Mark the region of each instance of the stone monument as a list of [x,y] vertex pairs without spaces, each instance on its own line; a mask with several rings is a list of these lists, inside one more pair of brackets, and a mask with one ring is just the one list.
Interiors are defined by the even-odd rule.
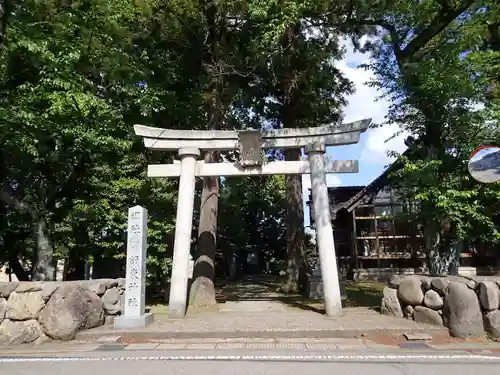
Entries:
[[114,328],[141,328],[150,324],[154,319],[153,313],[145,313],[145,295],[146,273],[147,245],[147,210],[140,206],[135,206],[129,209],[128,216],[127,244],[126,282],[124,314],[114,319]]

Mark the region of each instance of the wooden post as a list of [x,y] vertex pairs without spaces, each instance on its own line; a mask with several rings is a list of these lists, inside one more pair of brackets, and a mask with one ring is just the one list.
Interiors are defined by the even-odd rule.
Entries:
[[351,235],[353,239],[353,244],[352,248],[354,252],[353,257],[354,255],[355,267],[356,269],[359,268],[358,255],[357,235],[357,230],[355,213],[355,209],[351,211],[352,215],[352,219],[353,229]]
[[376,239],[375,240],[375,244],[377,252],[377,267],[380,268],[380,245],[378,233],[378,223],[377,216],[375,208],[375,204],[373,204],[374,223],[375,231],[375,235]]

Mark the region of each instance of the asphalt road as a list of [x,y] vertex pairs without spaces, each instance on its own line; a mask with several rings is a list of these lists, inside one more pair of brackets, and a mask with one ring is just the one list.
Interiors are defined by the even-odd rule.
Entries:
[[483,171],[474,171],[470,174],[474,175],[472,176],[481,182],[486,183],[491,183],[496,182],[500,180],[500,177],[499,170],[495,168],[496,169],[487,169]]
[[326,353],[321,354],[280,352],[276,351],[267,354],[261,352],[257,354],[246,351],[229,353],[213,352],[186,353],[156,352],[116,352],[79,354],[72,357],[55,355],[38,357],[0,357],[0,375],[37,375],[41,374],[62,375],[112,374],[121,375],[151,375],[155,374],[168,375],[191,375],[195,374],[212,375],[232,375],[236,374],[247,375],[329,375],[333,373],[345,375],[416,375],[467,374],[497,375],[500,363],[500,357],[472,356],[465,353],[448,354],[424,353],[417,354],[385,353],[347,353],[330,355]]

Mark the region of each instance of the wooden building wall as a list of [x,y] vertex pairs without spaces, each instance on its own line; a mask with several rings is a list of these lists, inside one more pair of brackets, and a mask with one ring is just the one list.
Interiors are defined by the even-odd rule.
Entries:
[[419,225],[409,218],[416,207],[409,202],[405,202],[390,189],[383,188],[374,195],[365,197],[349,210],[353,223],[353,254],[355,258],[354,263],[354,268],[371,268],[376,267],[393,268],[420,267],[426,260],[422,233]]
[[[405,201],[393,190],[382,184],[373,184],[366,187],[357,186],[329,188],[329,194],[335,243],[335,248],[340,268],[348,269],[369,268],[415,268],[422,267],[426,262],[426,253],[423,236],[420,225],[409,218],[417,208],[416,204]],[[460,257],[461,266],[472,266],[485,267],[490,264],[497,268],[498,257],[493,257],[490,249],[478,252],[470,247],[466,246]],[[314,227],[313,210],[310,209],[312,226]]]

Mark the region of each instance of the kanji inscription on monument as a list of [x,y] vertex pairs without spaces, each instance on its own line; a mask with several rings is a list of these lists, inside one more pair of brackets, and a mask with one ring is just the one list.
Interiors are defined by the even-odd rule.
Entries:
[[145,289],[147,240],[147,210],[141,206],[136,206],[129,209],[128,216],[127,251],[126,275],[125,316],[138,316],[144,315],[145,309]]
[[152,321],[152,314],[145,314],[145,294],[146,272],[147,246],[147,210],[140,206],[135,206],[129,209],[128,214],[127,243],[126,276],[125,303],[124,310],[124,315],[115,319],[115,326],[132,328],[144,326],[148,324]]

